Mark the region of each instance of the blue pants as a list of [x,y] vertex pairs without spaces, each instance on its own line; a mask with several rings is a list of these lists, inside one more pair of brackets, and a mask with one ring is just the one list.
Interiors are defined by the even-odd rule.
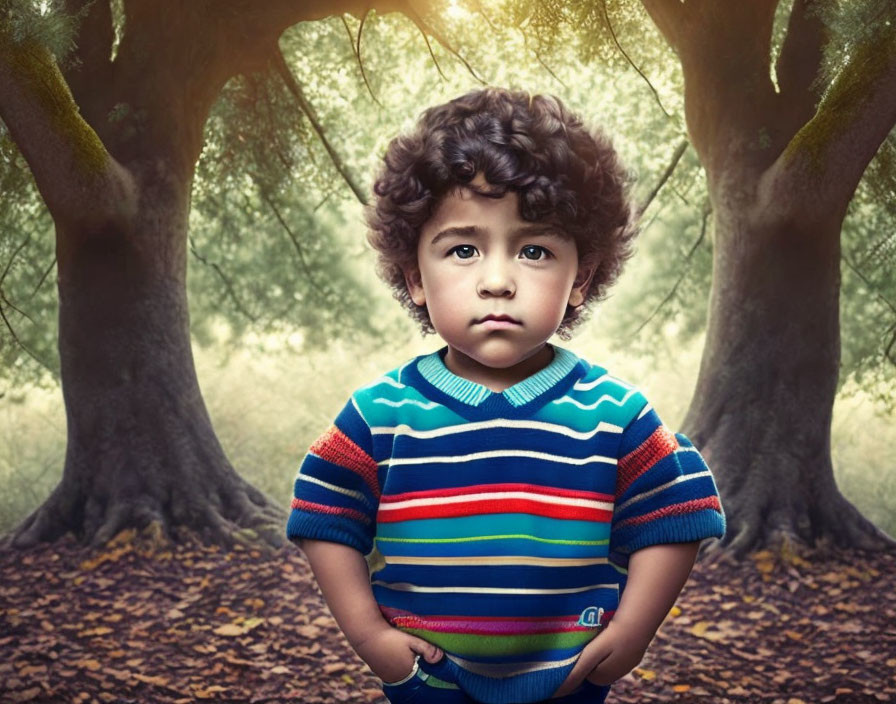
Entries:
[[[471,699],[461,690],[451,686],[446,687],[444,682],[437,677],[441,670],[440,663],[433,665],[426,663],[422,658],[418,658],[419,669],[415,663],[414,673],[405,680],[396,684],[384,684],[383,691],[391,704],[480,704],[477,700]],[[549,699],[537,704],[603,704],[611,687],[594,685],[586,680],[577,690],[561,698]]]

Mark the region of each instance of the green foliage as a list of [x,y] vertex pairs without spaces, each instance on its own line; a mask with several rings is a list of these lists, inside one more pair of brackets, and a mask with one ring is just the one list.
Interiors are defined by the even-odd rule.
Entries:
[[58,61],[63,62],[74,47],[76,34],[80,13],[73,14],[66,12],[64,0],[1,0],[0,5],[0,25],[16,45],[31,42],[45,46],[56,56]]
[[890,0],[823,0],[816,5],[816,10],[831,32],[831,40],[826,50],[822,73],[823,83],[828,86],[844,68],[848,66],[850,60],[861,47],[876,44],[888,38],[891,43],[896,26],[896,5]]
[[3,147],[10,144],[7,136],[0,135],[0,191],[3,195],[0,211],[0,374],[11,388],[15,388],[34,383],[51,386],[59,368],[56,340],[56,319],[57,301],[55,284],[55,258],[52,220],[40,201],[24,159],[13,149]]
[[[288,65],[349,179],[367,193],[387,141],[411,124],[424,108],[487,82],[557,94],[589,122],[606,130],[635,177],[634,201],[642,203],[659,183],[684,135],[681,65],[651,24],[640,2],[567,3],[560,0],[505,0],[499,3],[449,2],[431,14],[417,18],[372,13],[363,21],[346,15],[289,28],[279,41]],[[332,337],[370,334],[375,341],[410,330],[372,273],[372,260],[364,242],[363,210],[299,103],[273,67],[260,74],[234,78],[225,88],[206,125],[204,149],[196,172],[191,213],[189,287],[193,333],[202,342],[253,340],[274,333],[316,345]],[[712,232],[703,228],[707,201],[704,175],[692,149],[688,149],[645,213],[636,257],[600,312],[601,333],[628,350],[647,355],[657,339],[674,331],[683,343],[703,333],[712,268]],[[56,311],[51,223],[40,203],[24,162],[0,124],[0,311],[0,354],[5,385],[15,387],[59,369],[55,341]],[[892,256],[894,223],[893,147],[874,160],[852,206],[844,233],[842,382],[852,375],[872,386],[893,377],[894,366],[886,352],[894,334]],[[847,3],[825,0],[816,5],[833,33],[827,64],[832,72],[885,9],[882,0]],[[62,55],[70,48],[73,22],[51,4],[14,0],[3,8],[19,8],[18,33],[28,31]],[[785,35],[790,0],[779,6],[772,49],[773,60]],[[116,32],[123,32],[121,3],[115,2]]]
[[845,389],[863,388],[873,392],[879,401],[891,411],[896,408],[896,158],[896,135],[891,134],[871,164],[851,204],[843,229],[842,246],[843,253],[841,311],[842,339],[842,383],[851,378],[858,386],[844,386]]

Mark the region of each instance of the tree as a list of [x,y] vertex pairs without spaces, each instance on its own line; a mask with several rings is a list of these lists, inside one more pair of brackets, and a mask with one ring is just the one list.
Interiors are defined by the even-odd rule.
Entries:
[[[234,475],[210,428],[190,360],[184,281],[188,251],[216,283],[225,302],[254,325],[263,307],[252,306],[251,276],[232,278],[187,235],[190,189],[207,126],[217,149],[193,205],[225,214],[223,231],[239,231],[261,218],[277,224],[301,266],[313,273],[319,264],[302,229],[284,217],[278,179],[255,179],[255,190],[236,204],[233,186],[251,166],[236,144],[291,169],[297,166],[273,136],[285,130],[256,134],[258,122],[285,120],[276,103],[289,100],[308,116],[301,138],[328,141],[289,75],[281,33],[294,23],[344,12],[367,19],[369,3],[310,4],[228,2],[162,10],[140,0],[123,2],[126,21],[115,17],[116,2],[66,2],[67,13],[77,17],[73,57],[58,71],[45,37],[35,37],[34,2],[5,0],[7,22],[0,25],[0,114],[29,167],[55,221],[59,262],[60,348],[70,439],[63,482],[44,507],[26,522],[19,542],[48,539],[69,528],[98,543],[126,524],[188,525],[226,536],[234,527],[262,525],[274,515],[261,496]],[[728,540],[737,551],[759,545],[778,530],[811,540],[827,534],[843,544],[880,545],[883,538],[840,497],[832,478],[829,444],[831,406],[837,383],[840,232],[844,213],[865,167],[893,124],[893,17],[889,4],[874,0],[840,6],[828,0],[754,3],[658,0],[643,3],[681,60],[688,132],[708,177],[710,203],[697,222],[703,245],[712,231],[714,266],[707,349],[686,429],[708,455],[719,479],[731,527]],[[601,64],[641,69],[621,47],[634,45],[665,73],[670,62],[649,35],[640,3],[518,1],[490,9],[474,2],[494,38],[521,30],[546,71],[563,42],[577,43],[595,76]],[[492,50],[464,17],[448,41],[423,20],[435,5],[407,1],[377,4],[376,11],[398,10],[454,55]],[[643,132],[677,132],[678,126],[651,85],[667,123],[650,122]],[[337,302],[323,286],[300,308],[309,313]],[[373,79],[361,58],[361,33],[345,26],[364,82]],[[873,187],[893,181],[893,169],[880,159]],[[42,235],[39,217],[25,231],[32,243]],[[52,269],[34,268],[35,292]],[[0,158],[16,151],[0,133]],[[869,247],[886,255],[892,236]],[[672,143],[667,150],[676,165],[683,151]],[[827,40],[837,21],[850,29]],[[563,95],[588,83],[578,76]],[[775,37],[775,12],[785,20]],[[343,163],[336,178],[352,178]],[[687,173],[698,173],[689,153]],[[56,55],[65,54],[64,31]]]
[[68,440],[63,479],[47,501],[20,526],[15,543],[25,545],[73,531],[85,540],[100,544],[128,525],[185,526],[226,542],[240,529],[256,530],[274,543],[280,535],[281,513],[232,469],[214,433],[198,385],[191,353],[185,287],[191,186],[203,142],[203,129],[216,99],[230,78],[282,63],[277,41],[283,30],[297,22],[343,12],[360,14],[368,9],[365,3],[204,2],[175,5],[125,0],[123,23],[114,22],[112,2],[69,0],[64,10],[76,18],[73,57],[62,70],[36,30],[43,18],[37,4],[25,1],[0,3],[0,116],[27,164],[55,225],[58,275],[60,371],[67,416]]
[[772,67],[772,37],[778,0],[758,0],[748,3],[719,3],[708,0],[645,0],[644,6],[681,61],[685,85],[685,111],[689,135],[705,169],[712,207],[713,275],[706,342],[696,388],[684,426],[715,470],[729,523],[728,546],[739,553],[785,535],[812,543],[823,537],[841,545],[876,549],[893,544],[842,496],[834,483],[830,452],[831,415],[840,364],[839,296],[842,225],[848,206],[865,169],[896,122],[896,11],[889,1],[853,5],[852,27],[858,29],[825,71],[829,3],[794,0],[777,60]]

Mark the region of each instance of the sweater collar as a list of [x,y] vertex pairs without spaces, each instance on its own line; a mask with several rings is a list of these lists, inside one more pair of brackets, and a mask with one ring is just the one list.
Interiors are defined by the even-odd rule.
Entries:
[[455,400],[476,408],[493,396],[501,396],[514,407],[520,407],[532,401],[551,388],[572,371],[579,361],[578,356],[567,350],[552,345],[554,356],[549,364],[531,376],[501,392],[495,392],[485,386],[456,375],[445,366],[444,357],[447,352],[447,346],[419,359],[417,366],[419,373],[432,385]]

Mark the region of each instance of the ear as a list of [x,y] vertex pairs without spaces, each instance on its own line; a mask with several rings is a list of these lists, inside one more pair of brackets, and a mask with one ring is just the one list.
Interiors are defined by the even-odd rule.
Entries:
[[575,308],[580,306],[584,303],[587,292],[589,288],[595,272],[595,267],[581,267],[578,271],[569,296],[568,305]]
[[418,306],[424,306],[426,301],[422,282],[422,278],[419,270],[416,266],[411,268],[407,268],[403,270],[406,286],[413,302]]

